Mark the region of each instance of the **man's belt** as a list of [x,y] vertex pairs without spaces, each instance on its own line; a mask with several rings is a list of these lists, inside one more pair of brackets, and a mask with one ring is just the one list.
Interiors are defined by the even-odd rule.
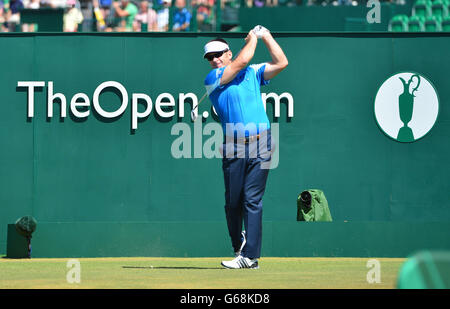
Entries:
[[249,137],[241,138],[239,140],[240,142],[244,142],[246,144],[259,140],[260,136],[260,134],[256,134],[258,135],[247,136]]

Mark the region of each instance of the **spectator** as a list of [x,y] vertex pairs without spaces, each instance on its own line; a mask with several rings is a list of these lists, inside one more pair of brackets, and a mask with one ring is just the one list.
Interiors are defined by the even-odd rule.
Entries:
[[22,0],[10,0],[9,5],[9,9],[7,10],[5,19],[8,24],[8,31],[13,33],[16,29],[17,25],[21,24],[20,23],[20,12],[24,7]]
[[266,6],[271,7],[278,6],[278,0],[266,0]]
[[26,6],[27,8],[34,9],[39,9],[40,7],[40,0],[31,0],[30,2],[29,0],[28,6]]
[[66,8],[67,6],[67,0],[50,0],[50,7],[53,8]]
[[352,0],[337,0],[337,5],[352,5]]
[[135,4],[128,0],[121,0],[121,4],[117,1],[113,2],[113,6],[115,10],[115,14],[122,19],[120,26],[116,29],[119,31],[124,31],[128,32],[133,31],[133,24],[135,17],[136,16],[138,12],[138,8]]
[[254,0],[254,6],[257,7],[263,7],[264,5],[264,0]]
[[[0,18],[5,18],[3,17],[4,13],[4,5],[3,0],[0,0]],[[1,21],[1,22],[5,22],[3,21],[5,20]]]
[[5,32],[6,30],[5,25],[4,27],[5,20],[6,22],[4,15],[6,15],[4,11],[4,5],[3,0],[0,0],[0,32]]
[[171,1],[173,0],[163,0],[163,8],[158,11],[157,13],[157,17],[158,31],[168,31],[169,19],[169,9],[171,5]]
[[174,19],[172,31],[189,31],[190,25],[190,21],[192,16],[190,12],[187,10],[186,5],[186,0],[176,0],[175,5],[177,9],[174,15]]
[[146,25],[146,31],[157,31],[158,29],[157,20],[157,16],[156,11],[151,8],[152,4],[151,2],[150,6],[149,8],[149,3],[147,0],[143,0],[140,4],[140,10],[138,14],[136,15],[134,24],[133,26],[135,31],[139,32],[142,31],[142,25]]
[[99,1],[100,8],[109,9],[110,9],[112,4],[112,0],[99,0],[98,3]]
[[[24,7],[24,8],[28,9],[28,8],[32,9],[39,8],[40,6],[40,1],[37,1],[38,6],[36,7],[35,7],[36,5],[34,1],[33,3],[33,0],[22,0]],[[0,0],[0,2],[2,1],[4,0]],[[35,1],[37,0],[34,0]],[[32,6],[34,7],[31,7]]]
[[63,21],[63,31],[66,32],[77,32],[79,24],[81,24],[83,20],[83,16],[80,10],[76,6],[76,0],[67,0],[67,10],[64,14]]
[[213,10],[215,0],[193,0],[192,4],[193,6],[197,6],[197,15],[196,17],[199,30],[204,31],[211,31],[212,29],[210,22],[210,20],[212,16],[212,8]]
[[51,7],[51,0],[40,0],[40,8],[47,8]]
[[98,0],[98,3],[101,9],[104,10],[110,10],[112,5],[112,0]]
[[94,14],[97,30],[100,32],[105,31],[106,25],[107,27],[105,19],[108,17],[105,15],[105,11],[104,10],[102,11],[98,0],[94,0],[92,1]]
[[104,29],[106,21],[111,22],[112,17],[114,16],[110,16],[111,14],[111,12],[112,0],[98,0],[94,0],[95,3],[97,1],[97,7],[102,17],[101,19],[102,19],[101,25],[99,25],[100,31],[102,31]]

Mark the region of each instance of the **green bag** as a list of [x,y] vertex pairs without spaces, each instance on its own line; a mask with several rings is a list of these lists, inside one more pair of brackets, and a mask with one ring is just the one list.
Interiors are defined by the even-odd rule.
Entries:
[[330,213],[327,200],[324,194],[321,190],[314,189],[310,189],[302,192],[298,195],[297,202],[297,221],[306,221],[310,222],[319,221],[326,221],[331,222],[332,220],[331,213]]

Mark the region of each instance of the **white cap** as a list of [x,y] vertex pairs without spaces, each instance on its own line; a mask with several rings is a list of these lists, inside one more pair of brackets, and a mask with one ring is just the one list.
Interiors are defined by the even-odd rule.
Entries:
[[214,41],[207,43],[204,47],[204,53],[203,57],[205,57],[206,54],[213,52],[218,52],[223,51],[228,49],[229,51],[229,47],[227,44],[220,41]]

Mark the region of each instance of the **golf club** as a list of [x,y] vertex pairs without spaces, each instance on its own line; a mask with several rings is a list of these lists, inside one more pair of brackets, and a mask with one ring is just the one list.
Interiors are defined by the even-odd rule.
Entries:
[[192,109],[191,114],[191,120],[194,121],[197,119],[198,115],[195,111],[203,100],[204,100],[207,94],[207,92],[205,92],[203,96],[201,98],[196,106]]

